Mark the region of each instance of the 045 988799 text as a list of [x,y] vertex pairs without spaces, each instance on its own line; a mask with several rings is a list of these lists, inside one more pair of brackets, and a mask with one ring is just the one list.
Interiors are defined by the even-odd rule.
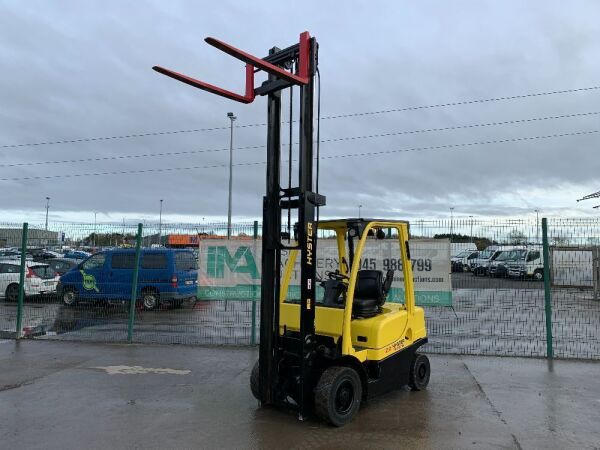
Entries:
[[[360,262],[360,269],[369,270],[378,270],[378,263],[382,263],[382,269],[386,271],[389,270],[395,270],[402,271],[402,260],[394,258],[386,258],[382,259],[372,258],[362,258]],[[412,271],[424,272],[422,271],[429,272],[432,270],[432,263],[431,259],[418,258],[416,259],[411,259],[412,267]]]
[[[382,259],[376,258],[361,258],[360,263],[360,269],[367,270],[378,270],[380,263],[383,270],[402,270],[402,261],[398,258],[386,258]],[[432,271],[432,260],[428,258],[417,258],[411,260],[413,271],[424,272],[422,271],[428,272]],[[326,258],[317,258],[317,268],[322,269],[333,270],[338,267],[338,262],[337,258]]]

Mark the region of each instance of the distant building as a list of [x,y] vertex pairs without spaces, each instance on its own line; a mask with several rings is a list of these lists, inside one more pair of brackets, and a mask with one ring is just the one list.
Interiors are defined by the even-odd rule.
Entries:
[[[28,238],[27,247],[43,247],[51,245],[57,245],[61,243],[61,239],[62,233],[38,229],[28,229]],[[22,238],[22,228],[0,228],[0,247],[20,247]]]
[[[220,239],[227,240],[227,236],[218,235],[203,233],[193,235],[191,234],[170,234],[166,236],[166,246],[169,247],[177,248],[198,247],[201,240],[206,239]],[[232,235],[231,240],[249,240],[253,239],[251,236],[243,235],[233,236]]]

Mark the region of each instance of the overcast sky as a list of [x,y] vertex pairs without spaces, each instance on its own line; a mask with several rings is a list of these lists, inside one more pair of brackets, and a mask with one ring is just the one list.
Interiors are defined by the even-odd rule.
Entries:
[[[51,145],[5,147],[17,144],[228,126],[227,111],[237,114],[237,126],[266,122],[266,98],[258,98],[252,105],[242,105],[181,84],[150,70],[156,64],[241,92],[243,85],[243,64],[203,43],[204,36],[214,36],[261,57],[273,46],[285,47],[297,42],[299,33],[306,29],[319,40],[323,117],[600,86],[600,3],[592,1],[314,2],[39,1],[6,1],[0,1],[0,147],[0,221],[43,221],[46,195],[50,197],[50,221],[91,221],[96,210],[99,222],[156,218],[163,198],[165,221],[196,221],[223,218],[227,213],[228,151],[198,152],[229,147],[229,129]],[[531,216],[536,208],[551,216],[597,216],[594,200],[577,204],[576,199],[600,189],[599,133],[458,147],[452,145],[600,130],[600,88],[570,93],[321,120],[321,140],[390,134],[394,135],[322,143],[321,191],[329,201],[321,216],[355,216],[360,203],[363,215],[402,218],[447,217],[452,206],[457,216]],[[264,165],[234,167],[233,220],[261,218],[265,181]],[[263,146],[266,142],[266,126],[235,128],[234,147]],[[265,148],[235,150],[235,164],[265,161]],[[198,167],[208,165],[224,167],[98,176],[76,176],[104,172]],[[442,148],[390,153],[366,157],[334,158],[339,155],[442,146]],[[522,122],[415,133],[397,133],[509,121]],[[182,154],[146,157],[136,155],[178,152]],[[62,178],[30,179],[60,174]],[[559,119],[526,121],[567,115]]]

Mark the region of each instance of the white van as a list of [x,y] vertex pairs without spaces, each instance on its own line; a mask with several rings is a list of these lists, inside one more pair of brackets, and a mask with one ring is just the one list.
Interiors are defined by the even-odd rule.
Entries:
[[537,281],[542,281],[544,269],[542,247],[540,246],[534,246],[527,248],[525,252],[521,253],[519,259],[508,264],[507,268],[509,277],[514,277],[525,278],[530,277]]
[[[505,265],[510,256],[509,253],[518,249],[523,249],[523,246],[501,245],[492,245],[487,247],[484,251],[479,252],[478,257],[470,261],[470,270],[474,276],[482,275],[499,276],[504,276],[507,274]],[[500,261],[496,262],[497,258]]]
[[477,247],[475,243],[463,242],[453,242],[449,245],[451,245],[451,255],[452,257],[457,256],[461,253],[467,251],[478,251]]
[[456,255],[451,258],[451,272],[465,272],[470,270],[470,262],[479,256],[479,252],[475,250],[465,250]]
[[469,263],[469,269],[474,276],[487,275],[487,271],[490,263],[500,254],[500,251],[495,249],[490,249],[489,247],[484,250],[479,252],[476,258],[472,259]]

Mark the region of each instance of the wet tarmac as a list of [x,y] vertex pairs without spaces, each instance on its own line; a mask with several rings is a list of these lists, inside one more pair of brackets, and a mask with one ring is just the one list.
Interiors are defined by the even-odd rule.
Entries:
[[322,448],[326,449],[399,448],[439,449],[537,448],[599,448],[600,398],[600,362],[556,361],[550,366],[545,360],[533,359],[431,355],[432,378],[429,390],[421,392],[399,391],[364,405],[355,421],[342,429],[333,428],[313,419],[300,423],[294,415],[271,408],[259,409],[248,388],[249,371],[257,356],[256,349],[233,347],[199,347],[102,344],[42,341],[0,341],[0,448],[50,449],[101,448],[121,449],[144,448]]

